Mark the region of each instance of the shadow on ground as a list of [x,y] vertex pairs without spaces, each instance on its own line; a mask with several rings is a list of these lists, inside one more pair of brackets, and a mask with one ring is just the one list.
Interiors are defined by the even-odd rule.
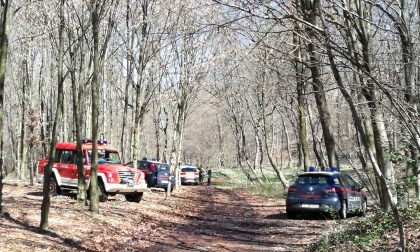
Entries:
[[286,218],[284,202],[269,201],[246,194],[240,190],[214,187],[200,186],[196,187],[186,187],[184,193],[173,196],[176,200],[190,203],[200,210],[190,213],[186,212],[186,223],[168,223],[162,226],[168,230],[169,235],[158,240],[148,239],[152,245],[144,251],[266,251],[270,250],[303,251],[306,244],[314,241],[319,235],[321,230],[325,230],[326,226],[322,218],[307,218],[299,220],[290,220]]

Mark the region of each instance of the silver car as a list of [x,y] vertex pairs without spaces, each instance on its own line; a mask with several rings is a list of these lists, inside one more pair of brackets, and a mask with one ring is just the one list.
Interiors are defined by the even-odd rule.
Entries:
[[198,185],[199,183],[199,171],[197,167],[193,166],[181,166],[180,173],[181,184],[193,184]]

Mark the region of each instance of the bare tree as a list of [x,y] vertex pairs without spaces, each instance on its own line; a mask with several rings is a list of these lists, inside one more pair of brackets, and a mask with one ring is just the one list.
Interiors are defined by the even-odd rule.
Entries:
[[50,151],[48,164],[46,166],[44,171],[43,194],[43,199],[41,207],[41,216],[40,227],[43,231],[48,229],[48,220],[50,205],[50,187],[51,179],[56,179],[52,175],[52,167],[55,160],[55,155],[56,151],[55,147],[57,140],[57,131],[62,115],[61,104],[63,101],[63,95],[64,97],[63,88],[64,79],[63,72],[63,66],[64,44],[64,25],[65,27],[64,18],[64,0],[60,0],[60,15],[59,38],[58,67],[57,71],[58,81],[58,91],[57,104],[56,108],[51,140],[50,145]]
[[[69,19],[67,33],[69,41],[71,41],[68,49],[69,55],[69,65],[68,70],[70,75],[72,96],[73,121],[75,138],[77,143],[76,150],[76,161],[78,173],[77,200],[78,203],[83,205],[87,203],[86,191],[87,187],[85,177],[85,172],[83,160],[82,141],[82,132],[83,120],[82,120],[84,112],[81,107],[81,101],[84,97],[86,82],[85,78],[86,74],[85,66],[86,67],[85,53],[86,43],[84,37],[86,35],[89,25],[84,22],[84,12],[80,15],[75,11],[76,18],[78,19],[73,23],[80,24],[75,35]],[[71,7],[75,10],[76,8],[73,4]],[[89,59],[89,64],[90,62],[91,56]]]
[[99,106],[99,72],[100,68],[99,55],[99,41],[100,11],[103,6],[99,0],[92,0],[90,4],[91,17],[93,38],[94,43],[93,50],[93,75],[91,84],[92,118],[92,153],[91,158],[90,181],[89,187],[90,199],[89,210],[95,213],[99,213],[99,199],[98,178],[97,174],[98,164],[98,128]]
[[5,0],[5,3],[2,2],[1,11],[0,16],[1,14],[0,33],[0,214],[3,210],[2,206],[3,184],[3,133],[4,97],[4,90],[6,71],[7,54],[8,46],[8,31],[7,31],[9,15],[10,2],[9,0]]
[[303,163],[304,171],[309,171],[310,158],[309,153],[309,148],[307,132],[306,115],[306,109],[305,84],[304,80],[305,78],[303,66],[302,51],[302,44],[300,36],[301,30],[300,25],[295,21],[295,28],[296,30],[293,34],[293,42],[296,47],[294,51],[294,63],[296,76],[297,90],[297,96],[299,116],[299,134],[302,151],[303,159]]

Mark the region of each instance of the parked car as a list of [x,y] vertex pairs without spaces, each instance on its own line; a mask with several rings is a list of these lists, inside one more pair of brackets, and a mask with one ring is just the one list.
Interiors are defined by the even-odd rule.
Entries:
[[156,187],[165,188],[165,190],[167,189],[169,181],[170,178],[171,182],[171,187],[170,191],[172,192],[176,186],[176,178],[175,174],[170,172],[170,168],[169,164],[164,163],[160,163],[157,170]]
[[362,187],[357,183],[347,174],[339,172],[307,172],[298,176],[293,185],[289,186],[286,201],[286,212],[288,218],[295,218],[298,213],[318,213],[337,214],[341,218],[346,218],[348,213],[361,215],[365,215],[367,206],[367,199],[366,194],[362,191]]
[[[168,183],[171,178],[171,190],[172,192],[176,185],[175,176],[173,173],[171,175],[169,164],[157,161],[144,159],[137,161],[137,169],[141,171],[145,174],[146,181],[149,188],[154,187],[167,189]],[[134,167],[133,162],[130,162],[124,165],[131,167]]]
[[[101,202],[106,201],[109,195],[124,194],[127,201],[134,202],[140,202],[143,196],[143,192],[147,190],[147,186],[144,173],[131,168],[123,166],[117,149],[107,145],[106,142],[100,142],[103,144],[98,144],[98,183]],[[51,185],[50,187],[52,195],[60,194],[64,190],[73,190],[77,189],[78,179],[78,174],[76,160],[76,143],[70,142],[62,142],[56,144],[56,151],[55,160],[52,168]],[[92,151],[92,142],[87,142],[82,145],[83,156],[85,171],[85,177],[88,185],[90,181],[90,171]],[[48,159],[38,161],[38,171],[41,181],[44,177],[44,169],[48,163]]]
[[188,165],[181,165],[180,168],[180,176],[181,184],[193,184],[198,185],[199,183],[199,171],[197,167]]

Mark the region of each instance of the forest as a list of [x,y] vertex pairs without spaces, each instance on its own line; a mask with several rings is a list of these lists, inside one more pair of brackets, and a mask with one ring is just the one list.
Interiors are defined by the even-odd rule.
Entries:
[[[310,165],[323,172],[333,167],[354,172],[368,193],[371,207],[390,214],[398,234],[397,248],[402,251],[413,249],[408,240],[406,213],[416,210],[419,219],[420,205],[420,118],[419,114],[420,42],[420,5],[418,1],[402,0],[292,0],[18,0],[1,0],[0,15],[0,168],[0,213],[2,209],[2,180],[36,182],[38,160],[50,157],[50,170],[56,142],[80,142],[84,139],[105,139],[119,150],[125,163],[146,157],[164,161],[177,171],[180,162],[208,165],[216,170],[231,169],[240,171],[250,185],[265,184],[272,173],[285,192],[298,172],[309,171]],[[41,229],[48,229],[49,179],[44,180]],[[98,202],[91,199],[90,211],[99,212]],[[96,183],[91,182],[91,197],[95,197]],[[95,169],[95,158],[93,158],[92,177]]]

